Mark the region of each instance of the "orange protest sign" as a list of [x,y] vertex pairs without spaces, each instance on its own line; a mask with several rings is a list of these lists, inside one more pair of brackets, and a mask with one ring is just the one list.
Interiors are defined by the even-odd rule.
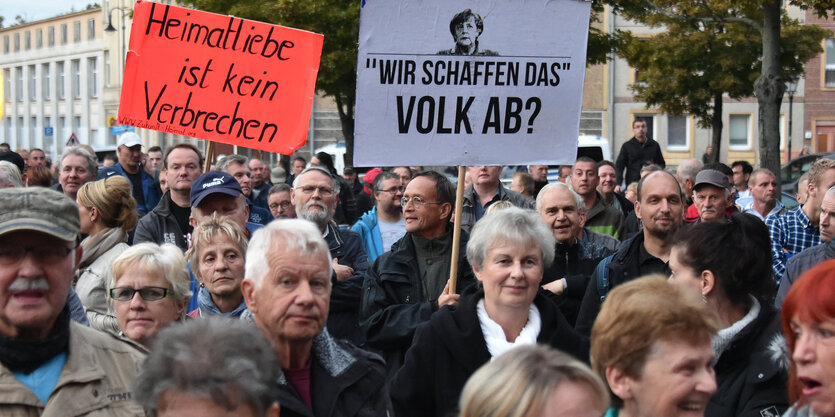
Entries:
[[215,141],[271,152],[290,154],[306,142],[323,41],[322,35],[295,29],[152,2],[138,1],[135,5],[134,16],[117,121],[122,124]]

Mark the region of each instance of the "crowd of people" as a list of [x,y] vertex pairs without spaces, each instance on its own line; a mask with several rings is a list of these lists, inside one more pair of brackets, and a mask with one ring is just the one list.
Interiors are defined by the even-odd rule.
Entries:
[[579,157],[573,165],[558,167],[559,180],[548,182],[549,166],[469,166],[458,225],[454,225],[456,186],[442,171],[417,167],[377,167],[361,175],[351,167],[337,174],[331,155],[296,156],[286,168],[236,154],[222,157],[206,170],[200,150],[187,142],[143,153],[140,139],[130,132],[120,136],[116,163],[101,167],[95,153],[83,146],[69,147],[55,163],[56,182],[48,171],[43,151],[0,151],[0,380],[0,415],[131,416],[135,415],[536,417],[541,416],[785,416],[835,417],[835,179],[835,162],[823,158],[813,163],[798,192],[799,207],[788,211],[780,202],[774,173],[742,161],[726,164],[689,159],[670,170],[642,122],[638,120],[616,163]]

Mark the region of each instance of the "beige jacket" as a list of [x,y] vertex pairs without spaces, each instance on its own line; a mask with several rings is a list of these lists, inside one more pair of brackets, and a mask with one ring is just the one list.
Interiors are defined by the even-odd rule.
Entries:
[[71,321],[69,348],[69,356],[55,388],[50,395],[45,407],[34,393],[17,380],[11,371],[0,364],[0,415],[7,417],[29,416],[60,417],[86,416],[90,417],[105,416],[144,416],[142,409],[132,398],[132,384],[134,376],[145,355],[140,349],[111,335],[97,331]]

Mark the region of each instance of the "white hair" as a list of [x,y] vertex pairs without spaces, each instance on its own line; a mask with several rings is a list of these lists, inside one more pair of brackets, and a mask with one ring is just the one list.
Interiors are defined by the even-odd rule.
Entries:
[[536,200],[536,210],[538,213],[541,209],[543,197],[552,190],[557,189],[564,189],[570,192],[576,203],[577,209],[581,211],[585,211],[585,204],[583,198],[575,191],[569,187],[566,183],[558,182],[549,183],[542,188],[538,194]]
[[22,178],[21,173],[18,167],[12,163],[8,161],[0,161],[0,188],[17,187],[22,187]]
[[[263,228],[256,231],[250,239],[246,255],[245,268],[245,279],[254,283],[256,288],[260,288],[263,279],[269,272],[269,266],[267,261],[267,254],[271,251],[279,250],[294,251],[303,257],[316,256],[322,256],[326,258],[328,266],[328,273],[332,274],[332,268],[329,247],[322,236],[322,232],[310,221],[299,219],[280,219],[271,222]],[[282,244],[280,248],[274,247],[275,244]]]

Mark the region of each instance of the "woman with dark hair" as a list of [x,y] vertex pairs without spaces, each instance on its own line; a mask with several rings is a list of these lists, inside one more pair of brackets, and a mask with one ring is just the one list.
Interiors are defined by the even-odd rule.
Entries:
[[332,156],[325,152],[318,152],[311,158],[310,165],[325,168],[340,184],[339,200],[334,214],[333,219],[337,224],[353,224],[358,218],[361,213],[358,213],[356,200],[349,183],[337,173]]
[[827,260],[806,272],[791,287],[785,299],[782,309],[782,324],[792,362],[789,394],[790,398],[796,404],[783,416],[788,417],[835,417],[835,260]]
[[719,321],[720,329],[710,342],[717,360],[714,366],[718,388],[708,404],[704,414],[710,416],[760,416],[762,412],[781,413],[789,406],[786,392],[787,370],[782,360],[779,314],[771,308],[775,287],[771,272],[769,231],[762,221],[749,214],[734,214],[729,222],[703,222],[679,230],[673,239],[669,265],[672,272],[669,280],[700,296]]

